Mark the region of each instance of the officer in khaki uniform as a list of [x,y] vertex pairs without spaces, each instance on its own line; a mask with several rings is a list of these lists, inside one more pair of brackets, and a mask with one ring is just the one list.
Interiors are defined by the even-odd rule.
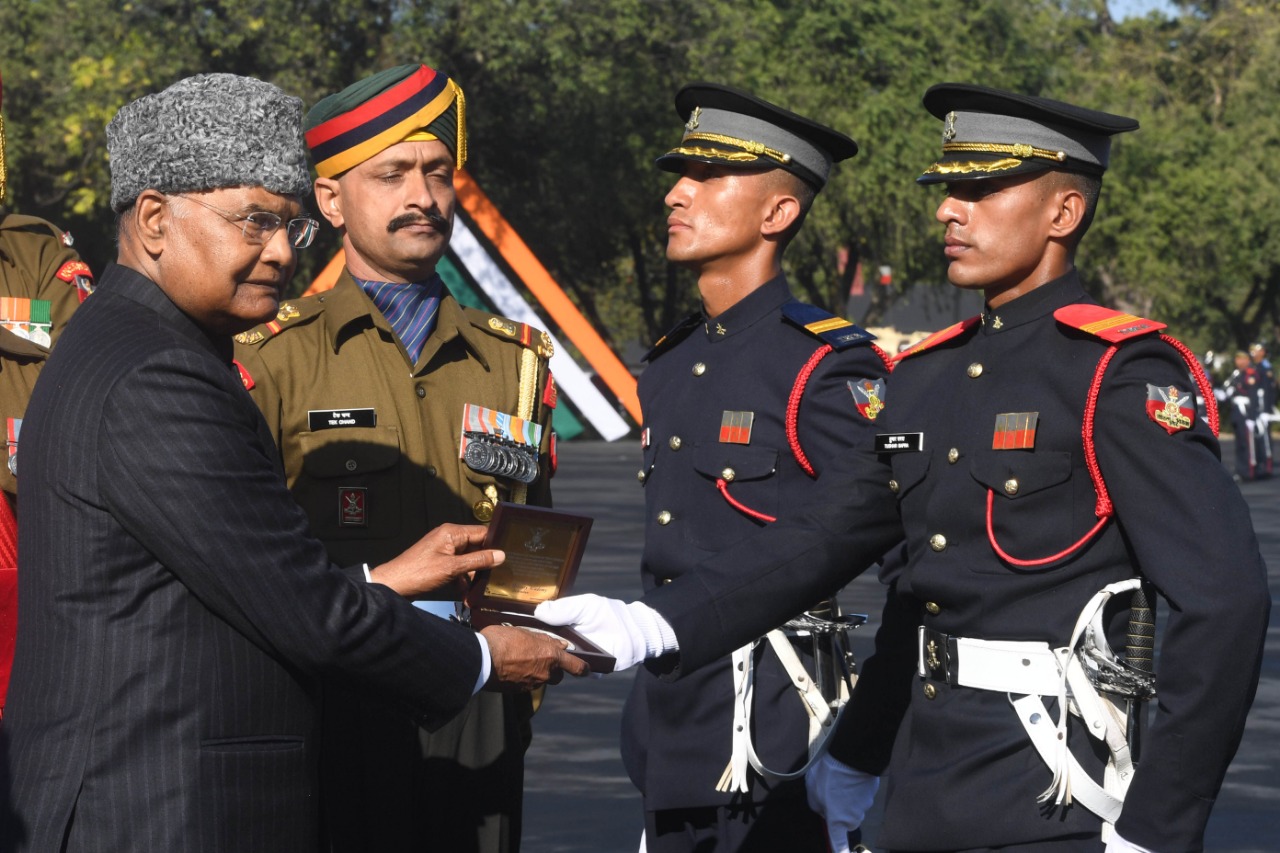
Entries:
[[[0,424],[6,431],[6,464],[0,466],[0,490],[4,493],[0,510],[0,712],[2,716],[16,625],[16,530],[17,452],[22,420],[33,386],[49,352],[69,317],[92,288],[92,277],[88,267],[71,248],[72,237],[41,218],[0,212]],[[3,121],[0,117],[0,204],[7,193]]]
[[[498,500],[549,505],[554,442],[550,424],[556,393],[548,369],[551,339],[539,330],[456,303],[434,270],[447,245],[455,201],[451,176],[466,160],[466,133],[462,92],[447,76],[424,66],[401,66],[373,76],[317,104],[306,117],[307,141],[317,165],[317,210],[343,231],[347,266],[332,291],[282,304],[277,319],[237,337],[237,360],[246,386],[263,411],[281,449],[290,488],[309,516],[312,530],[338,562],[384,559],[398,553],[438,523],[488,521]],[[532,707],[529,695],[476,694],[466,712],[436,733],[421,731],[394,710],[335,690],[327,697],[322,772],[327,827],[333,851],[515,851],[519,845],[523,768]],[[463,590],[449,586],[418,606],[449,618]],[[464,445],[492,452],[463,455]]]

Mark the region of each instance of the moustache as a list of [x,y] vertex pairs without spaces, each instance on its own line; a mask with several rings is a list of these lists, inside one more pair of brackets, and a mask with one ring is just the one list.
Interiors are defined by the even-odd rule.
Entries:
[[414,225],[429,224],[446,235],[450,232],[450,222],[440,214],[432,212],[428,212],[424,214],[407,214],[396,217],[387,225],[387,232],[392,233],[405,227]]

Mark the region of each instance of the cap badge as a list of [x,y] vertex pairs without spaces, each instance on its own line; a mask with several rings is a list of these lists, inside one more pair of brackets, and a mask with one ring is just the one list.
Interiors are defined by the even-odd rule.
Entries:
[[944,143],[952,141],[956,136],[956,128],[955,126],[957,117],[955,111],[951,111],[946,115],[944,129],[942,135],[942,140]]
[[698,129],[700,117],[702,111],[701,107],[695,106],[690,115],[685,125],[685,129],[688,131],[692,131]]

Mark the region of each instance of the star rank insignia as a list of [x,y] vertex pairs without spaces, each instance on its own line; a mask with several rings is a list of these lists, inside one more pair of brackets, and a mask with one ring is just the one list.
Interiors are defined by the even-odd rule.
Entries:
[[1151,420],[1163,427],[1169,434],[1188,429],[1192,426],[1196,411],[1194,401],[1190,392],[1181,391],[1174,386],[1159,386],[1147,384],[1148,394],[1146,405],[1146,411]]
[[857,410],[867,419],[874,421],[878,415],[885,407],[885,383],[883,379],[859,379],[847,381],[847,385],[854,399]]

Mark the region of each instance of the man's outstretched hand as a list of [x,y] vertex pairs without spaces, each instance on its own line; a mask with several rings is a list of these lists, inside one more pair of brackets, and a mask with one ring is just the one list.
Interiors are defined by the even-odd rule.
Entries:
[[487,527],[483,525],[444,524],[431,531],[395,558],[370,570],[370,580],[388,586],[404,597],[414,596],[452,586],[460,599],[465,591],[467,578],[476,571],[490,568],[503,562],[505,555],[501,550],[477,549],[483,542],[487,533]]
[[568,652],[566,641],[543,632],[508,626],[489,626],[480,631],[489,645],[492,670],[486,689],[505,689],[530,690],[544,683],[558,684],[566,672],[575,676],[584,676],[590,671],[586,662]]

